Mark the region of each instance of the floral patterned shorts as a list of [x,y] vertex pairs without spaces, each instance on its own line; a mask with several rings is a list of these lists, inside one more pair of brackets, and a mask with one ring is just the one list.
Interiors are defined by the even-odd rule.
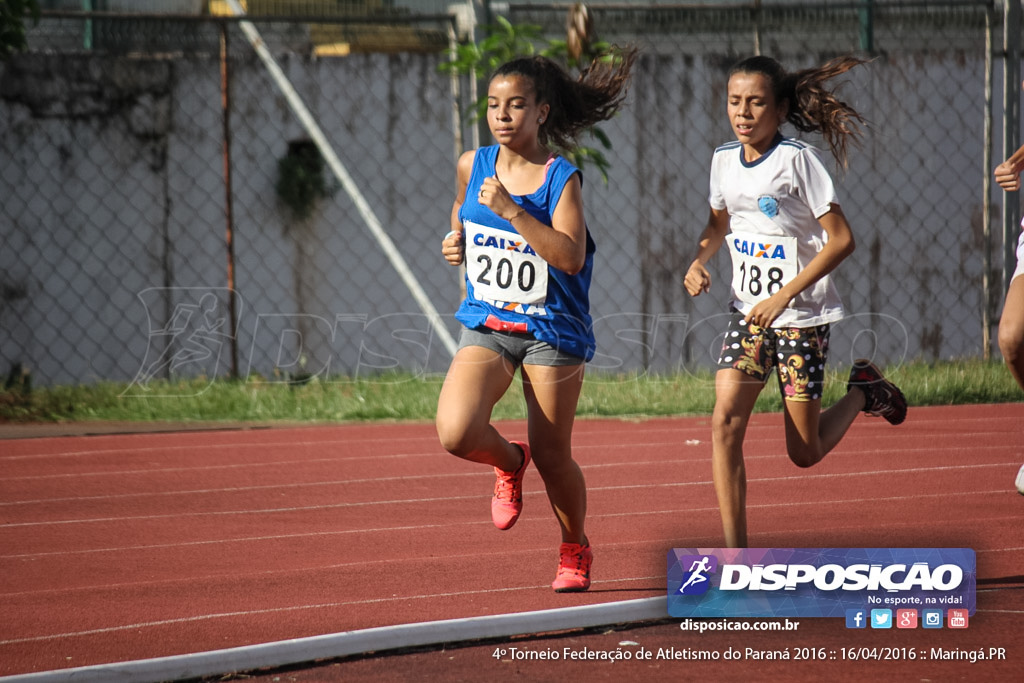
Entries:
[[804,402],[821,399],[822,394],[830,331],[830,324],[806,328],[762,328],[746,321],[742,314],[733,309],[728,328],[725,334],[718,367],[735,369],[766,382],[773,368],[777,369],[780,390],[786,400]]

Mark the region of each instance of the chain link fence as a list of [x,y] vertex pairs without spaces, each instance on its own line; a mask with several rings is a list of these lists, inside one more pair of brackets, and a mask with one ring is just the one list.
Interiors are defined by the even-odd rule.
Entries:
[[[311,376],[334,382],[395,371],[417,375],[444,373],[458,329],[459,272],[445,265],[438,252],[453,200],[455,156],[472,142],[467,83],[438,71],[450,39],[465,29],[466,6],[455,15],[414,13],[390,3],[250,3],[251,25],[210,13],[218,3],[198,3],[191,14],[123,14],[110,5],[91,13],[44,2],[44,19],[28,31],[30,50],[0,67],[0,363],[29,369],[37,385],[127,381],[135,392],[148,393],[153,378],[242,376],[254,381],[288,381]],[[1003,68],[987,66],[988,41],[1001,35],[1001,14],[991,2],[940,3],[866,3],[693,7],[589,3],[597,35],[610,43],[635,43],[642,49],[626,110],[601,128],[611,139],[609,182],[585,168],[587,222],[598,246],[591,303],[599,349],[590,374],[662,372],[711,367],[728,302],[729,262],[723,253],[712,264],[717,287],[697,300],[687,296],[681,283],[707,216],[708,169],[713,149],[733,136],[725,114],[725,72],[736,59],[761,51],[796,69],[851,51],[875,58],[849,75],[841,93],[871,124],[848,169],[835,175],[859,248],[835,273],[850,316],[833,329],[833,357],[838,365],[865,354],[885,363],[984,356],[1001,297],[1003,237],[987,230],[984,181],[990,173],[986,83]],[[566,5],[508,4],[503,13],[514,24],[536,24],[555,39],[564,31]],[[998,220],[1000,195],[990,189],[993,219]],[[998,91],[991,106],[1003,112]]]

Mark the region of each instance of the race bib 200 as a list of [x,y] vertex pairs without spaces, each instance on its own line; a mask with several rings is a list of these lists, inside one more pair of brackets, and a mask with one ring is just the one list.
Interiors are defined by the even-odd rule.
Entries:
[[536,254],[527,242],[516,233],[489,227],[467,221],[464,225],[466,245],[466,262],[467,274],[477,298],[494,302],[524,304],[542,308],[546,300],[548,284],[548,263]]

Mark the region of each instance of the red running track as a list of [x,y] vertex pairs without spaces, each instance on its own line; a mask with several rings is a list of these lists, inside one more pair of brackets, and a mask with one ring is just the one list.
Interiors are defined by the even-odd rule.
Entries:
[[[671,547],[716,547],[722,542],[711,478],[707,417],[639,421],[579,420],[575,431],[574,450],[587,478],[589,497],[588,533],[595,548],[594,585],[586,594],[555,595],[549,587],[555,568],[559,534],[535,469],[527,471],[524,513],[514,529],[501,533],[490,524],[489,503],[493,474],[441,452],[431,424],[384,424],[0,440],[0,676],[178,655],[399,624],[542,610],[665,595],[665,553]],[[979,588],[1024,586],[1024,499],[1012,490],[1013,477],[1024,458],[1024,404],[912,409],[906,424],[894,428],[878,418],[859,418],[843,442],[819,466],[801,471],[786,458],[780,415],[757,415],[748,433],[747,461],[751,545],[766,547],[971,547],[977,551]],[[1018,590],[1007,610],[990,597],[985,604],[1000,618],[1000,634],[1019,644],[1015,664],[1024,672],[1024,614]],[[501,426],[507,437],[525,437],[525,424],[512,421]],[[976,624],[985,624],[981,600]]]

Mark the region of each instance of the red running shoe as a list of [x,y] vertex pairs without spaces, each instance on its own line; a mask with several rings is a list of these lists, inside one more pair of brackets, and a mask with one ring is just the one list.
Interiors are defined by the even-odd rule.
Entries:
[[522,480],[531,458],[528,444],[518,441],[510,441],[522,450],[524,457],[522,465],[513,472],[508,472],[495,467],[496,481],[491,505],[492,521],[498,529],[507,530],[515,524],[522,510]]
[[560,559],[556,577],[552,584],[554,591],[560,593],[585,591],[591,586],[590,573],[593,556],[590,544],[584,545],[572,543],[561,543],[559,550]]

